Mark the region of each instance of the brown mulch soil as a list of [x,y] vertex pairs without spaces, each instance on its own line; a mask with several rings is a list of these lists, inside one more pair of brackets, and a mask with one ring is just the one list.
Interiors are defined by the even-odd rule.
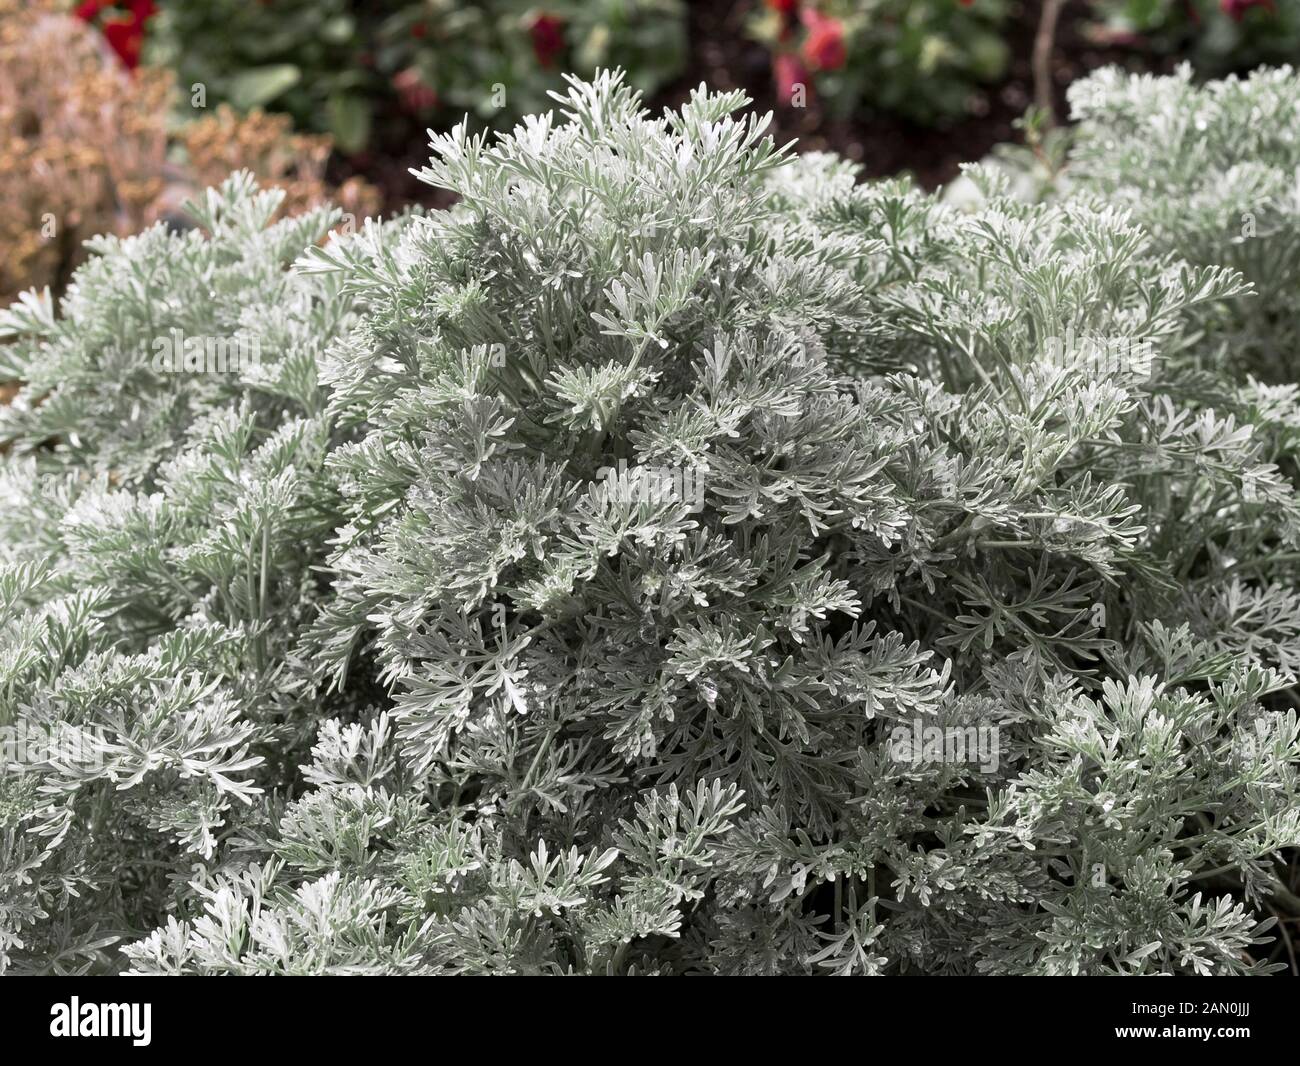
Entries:
[[[847,121],[831,119],[816,108],[794,109],[777,105],[767,50],[745,36],[745,22],[761,0],[706,0],[690,4],[691,69],[661,102],[679,104],[701,80],[719,89],[742,88],[754,99],[757,111],[774,111],[773,133],[778,143],[797,139],[799,151],[830,150],[862,164],[865,178],[908,173],[930,190],[957,177],[961,163],[981,160],[997,145],[1022,139],[1012,123],[1024,114],[1034,97],[1031,57],[1042,6],[1041,0],[1025,0],[1012,6],[1003,31],[1012,57],[1004,80],[971,98],[968,116],[942,128],[924,127],[892,115],[863,110]],[[1086,0],[1071,0],[1060,14],[1052,71],[1056,115],[1068,116],[1064,92],[1070,83],[1090,71],[1114,63],[1139,71],[1172,68],[1173,61],[1123,49],[1099,47],[1082,34],[1090,7]]]
[[[763,0],[688,0],[690,56],[685,74],[649,103],[654,107],[679,105],[701,81],[719,89],[743,88],[754,100],[757,111],[774,113],[772,131],[779,144],[796,139],[799,150],[831,150],[862,164],[865,178],[909,173],[923,186],[931,189],[953,180],[961,163],[983,159],[997,144],[1020,141],[1013,122],[1022,115],[1034,96],[1031,56],[1042,0],[1026,0],[1014,5],[1005,28],[1012,59],[1004,80],[971,98],[968,117],[941,128],[924,127],[891,115],[863,110],[846,121],[828,117],[814,104],[802,110],[777,105],[767,49],[746,35],[746,21]],[[330,176],[335,180],[357,173],[382,189],[386,212],[414,202],[430,207],[445,207],[450,198],[415,179],[408,171],[427,162],[423,123],[412,123],[409,130],[387,116],[386,128],[398,132],[388,145],[349,159],[334,159]],[[1070,0],[1061,15],[1053,61],[1053,87],[1057,115],[1066,116],[1065,91],[1070,83],[1092,69],[1114,63],[1136,70],[1168,71],[1175,60],[1125,49],[1101,47],[1086,38],[1082,30],[1090,7],[1085,0]]]

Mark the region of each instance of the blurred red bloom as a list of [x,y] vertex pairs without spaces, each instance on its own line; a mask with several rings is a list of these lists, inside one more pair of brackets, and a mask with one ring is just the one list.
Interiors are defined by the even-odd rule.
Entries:
[[1260,7],[1272,13],[1276,12],[1275,0],[1220,0],[1222,11],[1234,20],[1240,22],[1251,8]]
[[144,36],[143,23],[130,19],[108,21],[103,27],[105,39],[127,68],[133,70],[139,65]]
[[794,96],[798,87],[802,86],[805,100],[811,99],[812,88],[810,75],[802,60],[794,53],[782,53],[774,56],[773,69],[777,95],[781,103],[789,106],[794,100]]
[[765,0],[767,7],[776,12],[783,15],[793,15],[798,9],[800,0]]
[[116,3],[111,0],[86,0],[73,11],[78,18],[87,22],[94,22],[104,11],[112,11],[116,16],[118,7],[128,7],[129,14],[113,18],[103,23],[102,32],[110,47],[128,69],[134,70],[139,64],[144,41],[146,22],[156,14],[158,9],[154,0],[131,0],[127,3]]
[[415,38],[420,39],[426,37],[428,28],[424,22],[418,22],[413,24],[410,31],[410,35]]
[[546,13],[541,13],[534,17],[528,27],[535,56],[542,67],[549,68],[554,64],[555,58],[564,50],[564,21],[558,16]]
[[843,25],[838,19],[824,17],[812,11],[807,13],[804,22],[810,28],[802,50],[803,58],[813,69],[834,70],[844,65],[847,57],[847,51],[843,37]]
[[131,20],[142,23],[157,13],[158,9],[154,0],[132,0],[124,5],[120,0],[84,0],[74,10],[75,16],[85,21],[92,21],[102,12],[122,6],[129,7]]
[[404,109],[411,112],[421,112],[433,109],[438,104],[438,96],[435,90],[425,84],[418,70],[413,67],[409,67],[395,74],[391,82],[398,95]]

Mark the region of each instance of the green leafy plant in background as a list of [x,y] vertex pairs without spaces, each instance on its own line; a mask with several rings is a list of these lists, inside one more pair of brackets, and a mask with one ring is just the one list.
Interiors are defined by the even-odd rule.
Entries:
[[208,108],[224,101],[241,110],[263,107],[290,113],[301,129],[326,129],[351,151],[363,146],[369,133],[369,98],[382,84],[359,62],[370,21],[350,0],[279,0],[274,4],[245,3],[234,0],[203,0],[195,3],[162,3],[149,29],[145,55],[150,62],[174,68],[187,99],[197,85],[202,87],[201,103]]
[[437,96],[433,107],[457,120],[467,113],[483,121],[508,120],[549,106],[548,91],[562,87],[561,70],[591,72],[602,66],[619,66],[627,70],[629,82],[646,93],[654,92],[681,73],[686,59],[685,8],[678,0],[565,0],[543,4],[499,1],[486,4],[432,3],[403,5],[380,24],[375,64],[388,75],[427,87]]
[[778,95],[782,102],[803,106],[795,87],[822,98],[830,112],[839,117],[872,110],[898,114],[923,124],[942,124],[968,114],[981,88],[997,81],[1005,73],[1010,53],[1001,31],[1009,13],[1003,0],[784,0],[769,0],[751,22],[751,32],[771,50]]
[[1262,63],[1292,63],[1300,56],[1300,14],[1294,4],[1280,0],[1093,0],[1092,36],[1105,43],[1134,46],[1148,52],[1185,56],[1204,77],[1216,77],[1232,72],[1244,72]]
[[[969,171],[980,196],[960,209],[897,182],[861,186],[847,163],[778,150],[739,93],[697,93],[680,109],[651,117],[617,75],[601,74],[507,135],[438,134],[424,180],[459,194],[456,208],[330,238],[328,214],[266,225],[274,205],[239,178],[207,197],[197,233],[101,243],[57,311],[31,296],[3,318],[8,375],[27,383],[4,420],[3,706],[7,722],[56,736],[45,756],[8,766],[0,812],[0,928],[9,969],[154,973],[1175,974],[1271,972],[1282,949],[1272,917],[1295,907],[1277,856],[1300,843],[1296,458],[1297,388],[1261,384],[1222,352],[1253,289],[1236,268],[1191,260],[1104,196],[1080,189],[1028,204],[990,167]],[[158,374],[154,338],[179,327],[257,342],[259,362],[236,376]],[[964,754],[913,740],[973,737]]]
[[300,128],[328,131],[346,152],[367,146],[377,124],[405,110],[402,131],[419,122],[449,125],[468,113],[481,123],[507,125],[545,103],[547,90],[561,86],[560,69],[591,72],[604,63],[626,65],[638,87],[652,91],[679,73],[685,61],[684,10],[679,0],[562,0],[544,5],[508,0],[469,4],[454,0],[385,0],[381,2],[278,0],[273,4],[206,0],[163,5],[150,31],[149,58],[177,69],[182,85],[206,85],[209,104],[223,100],[242,110],[257,106],[290,112]]

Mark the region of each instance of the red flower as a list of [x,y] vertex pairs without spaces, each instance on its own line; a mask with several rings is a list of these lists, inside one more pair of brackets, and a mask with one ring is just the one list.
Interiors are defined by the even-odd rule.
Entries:
[[410,30],[410,35],[415,38],[421,39],[426,37],[428,28],[425,22],[418,22],[413,24]]
[[549,68],[554,64],[555,59],[564,49],[564,21],[560,17],[546,13],[540,13],[532,19],[528,27],[535,56],[542,67]]
[[92,21],[105,10],[123,6],[129,7],[131,21],[142,24],[157,13],[158,9],[154,0],[131,0],[123,5],[122,0],[84,0],[74,10],[75,16],[84,21]]
[[1222,11],[1235,21],[1240,22],[1251,8],[1260,7],[1272,13],[1276,13],[1275,0],[1219,0]]
[[397,91],[403,107],[409,112],[421,112],[433,109],[438,104],[438,96],[435,90],[425,84],[417,68],[409,67],[397,73],[392,80],[392,85]]
[[103,27],[103,33],[109,45],[128,69],[135,70],[139,65],[144,36],[143,23],[130,19],[108,21]]
[[793,15],[797,12],[800,0],[765,0],[767,7],[773,11],[784,16]]
[[781,103],[788,105],[793,103],[797,88],[802,87],[805,101],[811,99],[812,93],[811,78],[802,60],[794,53],[781,53],[774,57],[773,70],[777,94]]
[[[158,9],[154,0],[130,0],[120,5],[130,8],[130,15],[114,18],[103,23],[102,31],[107,42],[128,69],[134,70],[139,65],[144,39],[146,22],[156,14]],[[105,11],[116,9],[119,5],[112,0],[85,0],[75,10],[75,15],[83,21],[92,22]]]
[[803,57],[811,68],[823,70],[834,70],[844,65],[847,57],[847,52],[843,37],[843,25],[839,20],[825,17],[810,10],[804,20],[809,29],[802,51]]

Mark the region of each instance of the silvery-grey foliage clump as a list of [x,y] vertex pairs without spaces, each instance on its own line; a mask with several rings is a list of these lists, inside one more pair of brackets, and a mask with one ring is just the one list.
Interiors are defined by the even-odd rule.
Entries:
[[1241,271],[1254,287],[1254,296],[1214,309],[1215,317],[1208,325],[1218,343],[1205,345],[1203,358],[1227,361],[1238,379],[1265,376],[1290,385],[1297,374],[1296,352],[1300,341],[1300,91],[1295,70],[1262,68],[1245,79],[1231,78],[1198,86],[1186,66],[1174,77],[1126,77],[1109,68],[1071,86],[1072,111],[1081,126],[1069,174],[1074,187],[1124,207],[1165,248],[1197,265],[1226,265]]
[[[1067,193],[1022,204],[994,170],[971,169],[982,199],[960,210],[898,182],[858,185],[848,163],[776,150],[739,94],[697,94],[679,111],[651,118],[617,76],[603,75],[500,140],[437,136],[424,179],[460,195],[454,211],[387,222],[319,243],[335,220],[328,211],[269,225],[277,199],[237,175],[198,205],[199,232],[102,241],[58,309],[33,295],[3,315],[5,375],[27,383],[1,422],[0,721],[57,739],[0,781],[0,955],[10,972],[509,974],[1232,974],[1270,971],[1272,913],[1292,910],[1275,858],[1300,842],[1294,678],[1300,662],[1298,399],[1276,356],[1292,325],[1288,306],[1260,307],[1256,289],[1300,265],[1296,244],[1275,240],[1276,269],[1255,273],[1215,203],[1191,230],[1133,193],[1146,108],[1172,119],[1218,95],[1245,125],[1260,100],[1300,100],[1296,76],[1266,77],[1231,90],[1112,80]],[[171,329],[255,345],[260,361],[237,375],[159,373],[151,343]],[[1263,138],[1215,141],[1219,166],[1257,171],[1295,149]],[[700,494],[634,492],[602,470],[690,470]]]

